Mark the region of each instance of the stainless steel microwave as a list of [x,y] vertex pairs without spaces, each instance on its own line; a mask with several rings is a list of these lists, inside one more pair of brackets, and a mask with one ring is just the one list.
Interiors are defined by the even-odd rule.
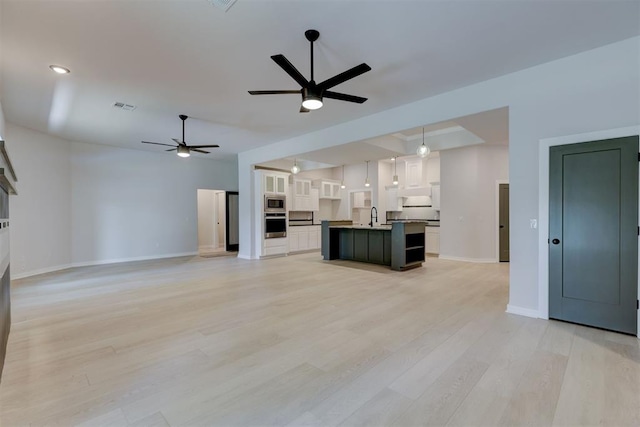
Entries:
[[264,212],[281,213],[286,213],[286,196],[276,195],[265,195],[264,208]]

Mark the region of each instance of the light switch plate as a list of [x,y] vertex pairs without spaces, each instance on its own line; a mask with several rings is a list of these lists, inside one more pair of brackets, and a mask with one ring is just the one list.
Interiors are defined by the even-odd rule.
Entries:
[[533,229],[537,229],[537,219],[530,219],[530,228]]

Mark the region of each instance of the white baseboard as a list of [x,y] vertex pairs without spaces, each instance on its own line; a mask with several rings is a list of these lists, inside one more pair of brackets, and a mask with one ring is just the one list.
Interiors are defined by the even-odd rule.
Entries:
[[80,262],[76,263],[72,263],[71,267],[79,267],[100,265],[109,264],[130,262],[151,260],[160,259],[183,257],[190,256],[194,256],[198,255],[198,252],[186,252],[182,253],[177,253],[161,255],[149,256],[145,256],[126,258],[121,258],[105,260],[93,261]]
[[15,280],[24,278],[53,272],[71,268],[74,266],[70,264],[61,265],[44,268],[16,274],[11,273],[11,280]]
[[507,313],[524,316],[534,318],[539,318],[539,312],[538,310],[530,309],[522,307],[515,306],[508,304],[506,310]]
[[459,257],[444,255],[441,254],[437,257],[440,259],[446,260],[466,262],[477,263],[495,263],[499,262],[495,259],[491,258],[469,258]]
[[237,258],[248,260],[251,260],[256,259],[250,256],[238,253]]
[[20,279],[37,275],[49,273],[66,269],[71,268],[100,265],[120,263],[130,262],[151,260],[173,258],[191,256],[195,256],[199,254],[196,252],[186,252],[184,253],[179,253],[160,255],[135,257],[93,261],[79,262],[65,265],[61,265],[19,273],[11,276],[12,280]]

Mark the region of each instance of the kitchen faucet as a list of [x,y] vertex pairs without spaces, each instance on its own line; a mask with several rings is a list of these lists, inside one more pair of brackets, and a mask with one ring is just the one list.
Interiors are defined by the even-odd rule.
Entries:
[[[372,207],[371,210],[371,221],[369,224],[372,228],[374,225],[374,217],[376,222],[378,221],[377,210],[377,208],[376,207]],[[375,217],[373,212],[375,209]]]

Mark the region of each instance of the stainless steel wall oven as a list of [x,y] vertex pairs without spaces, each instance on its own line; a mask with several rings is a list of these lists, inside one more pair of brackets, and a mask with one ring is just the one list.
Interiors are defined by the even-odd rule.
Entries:
[[287,226],[286,213],[275,213],[265,212],[265,223],[264,227],[265,233],[265,239],[286,237],[286,228]]

